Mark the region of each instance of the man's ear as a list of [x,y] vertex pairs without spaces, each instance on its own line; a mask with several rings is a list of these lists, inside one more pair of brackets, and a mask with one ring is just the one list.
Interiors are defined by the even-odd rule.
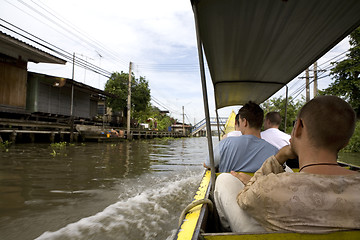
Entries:
[[294,136],[296,137],[300,137],[302,134],[303,128],[303,124],[301,119],[300,119],[298,120],[297,120],[295,125],[294,128]]
[[246,118],[244,118],[244,127],[248,127],[249,124]]

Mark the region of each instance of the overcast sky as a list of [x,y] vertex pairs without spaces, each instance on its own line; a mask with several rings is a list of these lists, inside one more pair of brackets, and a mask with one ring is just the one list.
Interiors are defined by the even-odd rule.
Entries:
[[[185,122],[194,124],[204,118],[204,114],[197,53],[193,14],[191,7],[190,0],[105,0],[101,1],[87,0],[53,0],[29,1],[0,0],[0,18],[58,47],[110,72],[129,72],[129,61],[133,62],[134,67],[133,71],[136,77],[143,76],[148,80],[150,86],[152,98],[152,104],[163,110],[168,109],[171,116],[182,121],[182,106],[184,106],[186,117]],[[72,65],[69,61],[66,65],[42,64],[28,64],[28,70],[61,77],[72,78]],[[75,81],[81,82],[103,90],[107,78],[80,67],[75,67]],[[348,50],[349,46],[347,38],[335,47],[317,62],[321,69],[328,68],[330,59]],[[295,96],[304,85],[305,80],[296,78],[289,85],[290,95]],[[215,117],[213,89],[209,81],[208,87],[210,106],[210,114]],[[220,116],[227,117],[233,109],[237,111],[239,107],[229,107],[219,111]],[[327,77],[319,80],[319,89],[327,87],[331,80]],[[0,26],[0,30],[22,40],[27,41],[20,36]],[[283,88],[275,96],[286,95]],[[0,24],[9,27],[3,20]],[[33,43],[29,44],[41,48]],[[300,93],[305,94],[305,90]]]

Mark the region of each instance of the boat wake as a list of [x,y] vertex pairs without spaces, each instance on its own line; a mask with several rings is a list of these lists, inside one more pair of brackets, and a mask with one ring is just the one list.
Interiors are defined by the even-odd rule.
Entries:
[[38,240],[47,239],[165,239],[172,235],[177,226],[178,217],[185,206],[192,198],[195,190],[201,178],[201,174],[193,172],[189,174],[169,177],[165,180],[160,177],[149,177],[150,179],[143,177],[136,180],[140,182],[145,181],[146,183],[138,191],[135,195],[131,196],[127,194],[119,196],[119,201],[109,206],[102,211],[92,216],[84,218],[76,222],[69,224],[63,228],[53,232],[46,232],[37,238]]

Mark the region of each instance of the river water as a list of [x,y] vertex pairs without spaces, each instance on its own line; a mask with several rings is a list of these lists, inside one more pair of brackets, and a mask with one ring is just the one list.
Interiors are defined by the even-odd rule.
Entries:
[[[201,164],[207,155],[207,145],[206,138],[183,138],[179,139],[161,139],[126,141],[115,143],[91,143],[52,147],[48,144],[17,144],[9,147],[7,151],[0,150],[0,240],[17,239],[137,239],[171,239],[176,231],[178,219],[181,212],[192,199],[199,183],[204,170]],[[339,160],[359,165],[360,154],[340,154]]]
[[52,147],[48,144],[17,144],[9,147],[8,151],[0,151],[0,239],[123,239],[171,239],[176,230],[180,213],[192,199],[205,169],[201,165],[207,155],[207,145],[206,138],[182,138],[180,139],[161,139],[126,141],[115,143],[90,143],[61,147]]

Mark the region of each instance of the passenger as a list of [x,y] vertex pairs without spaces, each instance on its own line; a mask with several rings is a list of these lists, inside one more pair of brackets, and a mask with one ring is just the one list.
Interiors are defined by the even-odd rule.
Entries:
[[285,146],[290,144],[289,139],[290,141],[290,135],[283,132],[278,129],[281,123],[281,118],[280,113],[276,112],[270,112],[266,114],[264,124],[264,131],[261,132],[261,138],[265,140],[279,149],[280,149]]
[[[243,135],[238,137],[229,137],[222,140],[219,143],[214,149],[214,157],[215,167],[219,167],[220,172],[240,171],[249,172],[254,172],[259,169],[264,161],[269,157],[275,154],[278,150],[278,149],[260,138],[260,131],[263,121],[263,111],[257,104],[250,102],[244,105],[239,111],[239,128]],[[210,166],[209,157],[204,164],[204,168]]]
[[[270,112],[266,114],[264,123],[264,127],[265,131],[261,132],[261,138],[265,140],[271,144],[279,149],[290,144],[290,135],[283,132],[278,129],[281,123],[281,117],[280,113],[276,112]],[[296,159],[291,159],[286,162],[285,171],[289,172],[293,172],[294,171],[290,168],[297,168],[299,167],[298,160]]]
[[224,139],[227,137],[237,137],[242,135],[241,130],[240,132],[239,119],[239,114],[240,113],[236,114],[235,118],[235,122],[234,127],[235,130],[228,133],[223,136],[223,140]]
[[[250,232],[264,229],[268,231],[291,231],[303,233],[321,233],[340,230],[360,229],[360,173],[340,167],[337,163],[337,155],[340,149],[346,146],[354,131],[356,118],[355,113],[348,103],[335,96],[319,96],[309,102],[301,109],[291,134],[290,145],[283,148],[274,156],[269,157],[252,178],[244,173],[221,174],[217,179],[215,189],[215,201],[222,220],[225,226],[230,226],[231,230],[237,232]],[[299,158],[300,168],[299,173],[288,173],[284,171],[282,166],[287,159],[297,157]]]

